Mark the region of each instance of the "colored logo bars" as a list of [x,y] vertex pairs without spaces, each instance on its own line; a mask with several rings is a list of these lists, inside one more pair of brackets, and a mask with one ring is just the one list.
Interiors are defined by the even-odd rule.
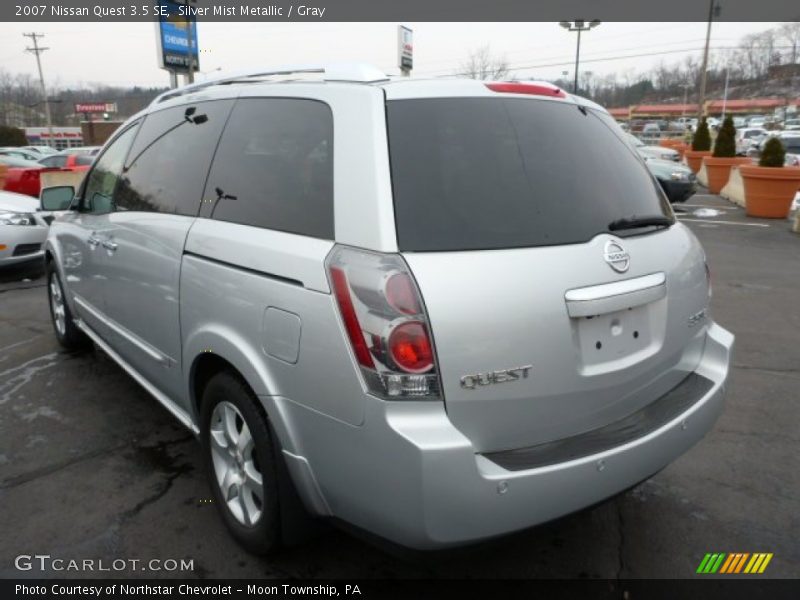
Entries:
[[707,553],[697,569],[696,573],[701,574],[759,574],[764,573],[767,566],[773,557],[773,553]]

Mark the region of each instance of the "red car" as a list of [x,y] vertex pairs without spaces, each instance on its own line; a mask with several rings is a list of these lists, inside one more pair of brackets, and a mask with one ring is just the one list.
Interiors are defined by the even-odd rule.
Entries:
[[82,171],[87,170],[91,165],[95,157],[93,154],[83,153],[73,153],[69,154],[63,153],[59,153],[41,159],[37,162],[45,167],[66,169]]
[[[62,170],[75,171],[84,171],[88,170],[95,156],[81,155],[54,155],[36,163],[28,161],[20,161],[0,160],[0,164],[4,164],[8,167],[4,190],[24,194],[38,198],[41,188],[40,176],[42,172]],[[67,159],[62,161],[63,166],[49,165],[43,162],[50,158]]]

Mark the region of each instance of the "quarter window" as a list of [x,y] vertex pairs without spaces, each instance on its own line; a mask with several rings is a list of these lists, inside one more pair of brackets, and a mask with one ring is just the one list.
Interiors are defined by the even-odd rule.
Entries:
[[252,98],[239,100],[233,110],[219,144],[206,187],[201,215],[210,218],[327,239],[334,238],[333,195],[333,125],[331,109],[325,104],[314,100]]

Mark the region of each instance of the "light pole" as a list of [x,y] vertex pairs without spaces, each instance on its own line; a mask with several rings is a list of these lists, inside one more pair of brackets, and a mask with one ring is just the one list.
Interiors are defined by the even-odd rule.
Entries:
[[580,50],[581,33],[584,31],[588,31],[600,25],[601,21],[596,19],[586,22],[585,20],[565,21],[558,22],[560,26],[565,29],[572,32],[577,32],[577,42],[575,66],[574,81],[574,86],[573,93],[577,94],[578,90],[578,74]]
[[709,51],[711,28],[714,16],[719,16],[721,10],[721,6],[717,0],[709,0],[709,8],[707,30],[706,39],[701,74],[701,83],[698,101],[698,125],[703,115],[703,107],[705,100]]

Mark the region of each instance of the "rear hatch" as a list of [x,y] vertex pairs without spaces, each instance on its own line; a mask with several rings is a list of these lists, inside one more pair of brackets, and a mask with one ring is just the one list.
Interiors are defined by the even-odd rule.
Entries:
[[[609,115],[571,102],[500,94],[490,97],[399,99],[386,102],[398,245],[419,286],[430,320],[447,412],[452,422],[483,452],[521,448],[596,429],[629,415],[675,386],[697,365],[702,351],[708,287],[703,251],[690,231],[675,221],[667,199]],[[637,225],[633,218],[654,217],[653,225]],[[627,226],[610,225],[627,218]]]

